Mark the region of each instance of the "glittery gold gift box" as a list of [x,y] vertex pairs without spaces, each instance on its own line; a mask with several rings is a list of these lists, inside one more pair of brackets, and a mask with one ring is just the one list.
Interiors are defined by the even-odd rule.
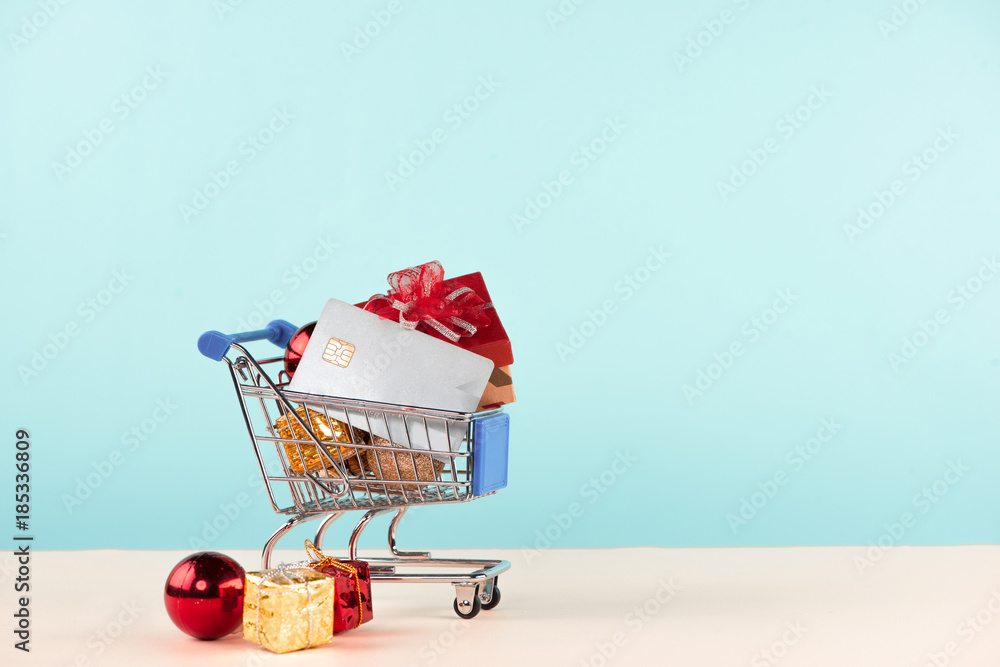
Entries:
[[[366,470],[377,479],[390,480],[435,482],[444,468],[444,463],[426,454],[414,453],[407,451],[396,452],[369,448],[364,450],[363,456]],[[372,441],[374,445],[386,447],[400,447],[379,436],[372,436]],[[400,491],[402,487],[395,485],[386,487],[392,491]],[[407,490],[415,489],[418,485],[405,485]]]
[[[300,406],[295,411],[305,422],[307,418],[318,440],[325,443],[340,443],[350,445],[352,441],[349,427],[342,422],[330,418],[319,412]],[[303,457],[305,460],[305,469],[313,473],[332,467],[313,444],[282,442],[292,473],[303,474]],[[278,437],[300,440],[310,440],[309,436],[297,420],[284,414],[273,424]],[[356,448],[350,446],[340,447],[326,446],[337,463],[342,458],[348,473],[356,475],[362,471]]]
[[243,638],[276,653],[284,653],[322,645],[330,642],[333,634],[334,603],[336,598],[334,578],[306,567],[296,568],[280,568],[264,572],[247,572],[244,591]]

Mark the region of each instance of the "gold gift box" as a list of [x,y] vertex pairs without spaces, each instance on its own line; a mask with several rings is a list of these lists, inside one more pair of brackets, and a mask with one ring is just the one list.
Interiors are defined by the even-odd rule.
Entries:
[[[349,445],[353,443],[348,426],[319,412],[300,406],[295,411],[303,420],[308,420],[315,435],[322,443],[340,443]],[[304,470],[315,472],[334,467],[320,453],[315,445],[290,442],[282,442],[292,473],[303,474]],[[284,414],[273,424],[278,437],[299,440],[310,440],[309,435],[297,420]],[[355,448],[350,446],[342,447],[327,446],[329,451],[335,461],[339,462],[342,457],[348,473],[356,475],[360,473],[361,467]],[[305,459],[305,467],[301,459]]]
[[243,638],[276,653],[285,653],[330,643],[333,633],[333,614],[336,595],[333,578],[309,568],[280,568],[264,572],[247,572],[244,591]]

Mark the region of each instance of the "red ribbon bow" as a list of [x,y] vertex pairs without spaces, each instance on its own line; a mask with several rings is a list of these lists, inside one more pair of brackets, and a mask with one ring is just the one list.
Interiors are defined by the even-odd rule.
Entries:
[[437,260],[389,274],[387,280],[391,288],[387,293],[372,296],[363,308],[385,319],[397,319],[404,328],[412,330],[421,326],[432,329],[451,342],[457,342],[460,338],[472,336],[480,329],[490,325],[490,318],[483,311],[493,305],[486,302],[471,289],[460,284],[444,285],[444,269]]

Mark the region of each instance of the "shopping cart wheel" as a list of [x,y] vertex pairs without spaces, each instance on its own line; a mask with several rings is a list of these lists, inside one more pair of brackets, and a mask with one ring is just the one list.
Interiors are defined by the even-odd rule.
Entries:
[[455,613],[463,619],[470,619],[476,616],[480,611],[482,607],[481,603],[477,596],[473,596],[471,605],[465,604],[464,603],[460,609],[460,603],[457,597],[454,601],[453,605]]
[[492,597],[489,602],[480,602],[481,609],[486,610],[492,610],[500,603],[501,595],[499,587],[494,582],[492,593]]

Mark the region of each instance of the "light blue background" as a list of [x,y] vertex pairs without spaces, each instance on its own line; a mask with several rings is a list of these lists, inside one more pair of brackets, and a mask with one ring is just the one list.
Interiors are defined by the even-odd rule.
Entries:
[[[906,511],[915,517],[898,540],[919,544],[997,541],[1000,280],[989,281],[960,311],[948,295],[999,250],[1000,5],[982,0],[904,5],[916,12],[887,34],[893,2],[587,2],[557,23],[558,2],[407,2],[360,52],[346,58],[343,47],[389,3],[246,2],[226,13],[210,2],[71,2],[46,19],[36,3],[18,0],[0,8],[0,117],[4,347],[0,441],[12,459],[15,428],[30,428],[33,446],[33,530],[39,548],[126,547],[185,548],[243,492],[253,500],[207,547],[259,547],[280,521],[252,481],[256,467],[226,369],[197,355],[195,340],[206,329],[234,330],[280,292],[274,315],[300,324],[314,319],[328,297],[359,301],[384,288],[387,272],[437,258],[451,276],[481,270],[511,338],[516,356],[510,487],[480,502],[412,511],[400,539],[407,545],[526,547],[537,546],[860,544],[879,540]],[[885,214],[851,243],[844,228],[897,178],[905,189]],[[384,175],[439,127],[446,138],[406,181],[391,190]],[[186,223],[179,209],[232,159],[241,170],[205,209]],[[888,356],[941,308],[949,319],[909,363],[893,369]],[[778,149],[724,202],[717,185],[771,137]],[[683,390],[736,340],[745,352],[700,396],[688,401]],[[511,219],[565,169],[573,180],[531,224],[518,228]],[[107,117],[114,129],[61,180],[52,166]],[[786,457],[831,417],[844,427],[799,471]],[[23,381],[18,370],[71,322],[80,330],[38,375]],[[68,509],[65,498],[116,449],[124,461],[88,498]],[[78,307],[124,269],[135,278],[91,322]],[[122,435],[152,416],[157,399],[175,402],[177,410],[132,452]],[[630,299],[618,284],[661,246],[672,256]],[[772,304],[779,289],[798,299],[754,342],[742,328]],[[958,136],[916,182],[903,170],[947,128]],[[270,123],[276,108],[294,117],[251,162],[241,144]],[[608,118],[626,127],[584,171],[576,152],[600,135]],[[608,299],[614,310],[573,355],[557,351]],[[458,127],[444,114],[477,90],[481,76],[499,84]],[[778,123],[808,101],[814,86],[830,94],[790,138]],[[969,468],[934,505],[914,497],[943,476],[952,461]],[[125,117],[117,100],[142,84],[149,66],[165,75]],[[316,250],[319,237],[339,245],[303,282],[289,277]],[[12,467],[3,463],[3,516],[11,515]],[[744,499],[764,505],[744,525],[732,522]],[[751,495],[781,472],[788,476],[771,498]],[[680,68],[674,57],[700,38],[705,47]],[[619,473],[605,472],[626,452],[639,461]],[[601,494],[584,485],[602,473],[611,484]]]

